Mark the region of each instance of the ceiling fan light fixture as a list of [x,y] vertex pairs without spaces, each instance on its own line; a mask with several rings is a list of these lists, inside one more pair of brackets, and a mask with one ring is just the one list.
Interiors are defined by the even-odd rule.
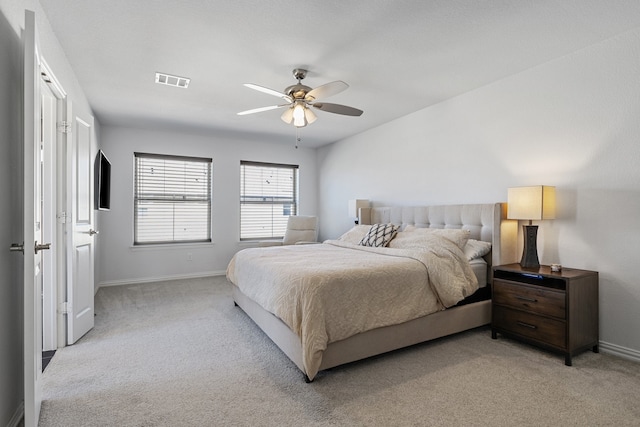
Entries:
[[310,124],[316,121],[317,117],[313,111],[309,108],[305,108],[305,117],[307,124]]
[[307,122],[305,115],[305,109],[304,105],[298,103],[294,106],[293,111],[293,123],[295,127],[302,127],[306,126]]
[[292,124],[297,128],[304,127],[316,121],[317,117],[310,107],[331,113],[350,116],[359,116],[363,113],[362,110],[343,105],[320,102],[315,102],[319,99],[328,97],[344,91],[350,86],[342,81],[334,81],[317,87],[313,89],[308,86],[302,84],[301,81],[306,77],[307,71],[303,69],[294,69],[293,74],[299,83],[286,87],[283,93],[278,91],[261,86],[249,83],[243,84],[248,88],[281,98],[287,102],[286,104],[274,105],[267,107],[256,108],[238,113],[238,115],[245,115],[286,107],[286,109],[281,116],[281,120],[288,124]]
[[293,120],[293,112],[294,108],[292,107],[290,107],[285,110],[281,116],[281,119],[287,124],[291,124]]

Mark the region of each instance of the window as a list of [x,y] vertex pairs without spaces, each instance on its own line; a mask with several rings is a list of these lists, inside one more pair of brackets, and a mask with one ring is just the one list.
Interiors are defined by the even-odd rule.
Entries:
[[241,161],[240,223],[240,240],[247,240],[279,238],[284,236],[289,216],[298,214],[298,165],[288,165]]
[[139,153],[134,153],[135,160],[134,187],[134,245],[166,243],[211,242],[211,196],[212,180],[211,175],[212,159]]

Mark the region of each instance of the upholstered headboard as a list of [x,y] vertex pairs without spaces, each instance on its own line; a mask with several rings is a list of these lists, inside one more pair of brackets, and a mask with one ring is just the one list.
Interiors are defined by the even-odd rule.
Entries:
[[506,219],[506,204],[496,203],[492,204],[477,204],[401,207],[378,207],[360,208],[360,220],[362,224],[391,223],[401,226],[401,230],[410,225],[427,228],[442,228],[465,229],[470,231],[470,238],[485,241],[492,243],[492,250],[485,258],[491,272],[491,266],[517,262],[516,248],[517,234],[517,221]]

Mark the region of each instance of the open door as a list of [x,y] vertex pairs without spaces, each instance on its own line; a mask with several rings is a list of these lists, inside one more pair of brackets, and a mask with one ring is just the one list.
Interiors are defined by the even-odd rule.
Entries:
[[[23,358],[24,362],[24,395],[25,427],[37,426],[41,404],[42,346],[42,264],[41,249],[48,249],[48,245],[42,243],[42,238],[40,144],[38,120],[40,108],[40,83],[38,43],[34,13],[27,10],[25,14],[24,47],[24,161],[23,171],[24,187],[23,213],[24,217],[23,230],[24,242],[21,249],[24,255],[24,338]],[[19,250],[17,245],[11,250]]]
[[70,141],[67,145],[67,199],[68,203],[67,210],[71,215],[67,240],[67,344],[73,344],[94,327],[94,275],[95,237],[98,232],[94,230],[94,208],[93,197],[94,193],[92,143],[94,121],[92,116],[86,112],[74,111],[70,101],[67,101],[67,120],[71,125],[71,132],[66,134]]

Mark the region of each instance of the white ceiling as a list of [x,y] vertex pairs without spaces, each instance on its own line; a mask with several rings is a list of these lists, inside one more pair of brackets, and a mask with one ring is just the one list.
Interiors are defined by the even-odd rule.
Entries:
[[[280,91],[295,82],[291,72],[296,67],[310,70],[304,84],[313,87],[336,80],[346,81],[351,88],[326,100],[365,110],[361,117],[342,116],[319,111],[317,121],[302,130],[302,146],[318,146],[330,143],[581,49],[640,26],[640,1],[632,0],[294,0],[39,0],[101,124],[186,128],[252,137],[293,144],[296,129],[280,120],[281,109],[245,116],[236,116],[239,111],[280,103],[278,98],[246,88],[242,83],[253,83]],[[188,90],[154,84],[156,71],[192,78]]]

